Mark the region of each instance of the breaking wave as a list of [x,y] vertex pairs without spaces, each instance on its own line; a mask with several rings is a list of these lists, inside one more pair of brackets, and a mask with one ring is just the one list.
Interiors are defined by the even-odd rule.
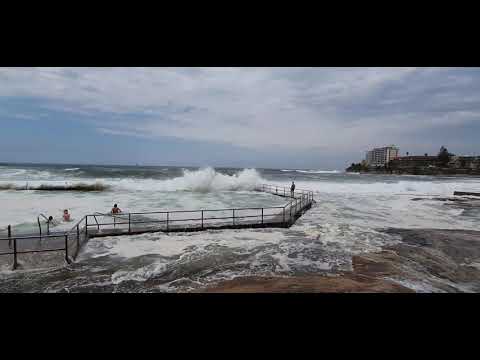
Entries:
[[295,172],[309,174],[339,174],[344,172],[337,170],[304,170],[286,169],[282,169],[281,172]]
[[162,191],[187,191],[198,192],[233,191],[243,190],[245,191],[254,190],[256,186],[264,182],[259,173],[254,169],[245,169],[235,174],[230,175],[217,172],[211,167],[205,168],[193,171],[185,169],[182,176],[170,179],[160,180],[147,179],[140,181],[133,181],[130,179],[122,179],[115,183],[124,188],[143,190],[147,187],[151,190]]
[[337,170],[295,170],[295,171],[300,173],[315,174],[333,174],[342,173],[341,171]]
[[254,190],[257,185],[265,181],[255,169],[245,169],[233,174],[228,174],[220,173],[209,167],[197,170],[193,170],[183,169],[182,176],[168,179],[155,179],[151,178],[133,179],[128,177],[122,178],[105,178],[95,183],[77,182],[66,182],[58,180],[51,180],[17,181],[0,183],[0,190],[12,190],[23,191],[27,190],[46,191],[104,191],[113,188],[120,188],[124,190],[142,191],[147,190],[172,192],[173,191],[186,191],[208,193],[206,192],[227,191],[247,191]]
[[93,184],[80,183],[60,185],[55,184],[51,184],[29,185],[27,182],[25,185],[21,186],[17,184],[0,184],[0,190],[9,190],[26,191],[30,190],[41,191],[81,191],[86,192],[97,191],[104,191],[110,189],[110,185],[105,184],[97,182]]

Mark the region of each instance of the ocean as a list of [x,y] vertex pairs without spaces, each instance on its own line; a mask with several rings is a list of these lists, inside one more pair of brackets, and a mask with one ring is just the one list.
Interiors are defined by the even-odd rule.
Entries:
[[[434,197],[451,197],[454,191],[480,192],[480,178],[383,175],[346,173],[338,170],[283,169],[190,168],[162,166],[46,165],[4,164],[0,166],[0,237],[6,236],[7,225],[16,234],[38,231],[37,218],[40,213],[58,220],[54,230],[68,230],[72,224],[60,221],[64,208],[70,211],[73,222],[95,212],[108,212],[115,202],[124,212],[282,206],[286,199],[253,190],[260,184],[287,186],[294,180],[298,188],[314,191],[316,204],[289,229],[260,229],[218,230],[193,233],[150,234],[93,238],[85,246],[74,264],[55,268],[13,271],[4,265],[0,270],[0,291],[51,292],[69,291],[122,292],[167,292],[190,291],[240,276],[274,276],[303,275],[351,271],[353,255],[373,253],[402,240],[397,235],[383,231],[390,228],[413,229],[453,229],[476,230],[480,228],[479,207],[463,207],[454,202],[440,201]],[[436,291],[430,284],[410,284],[403,282],[417,291]],[[57,191],[55,187],[70,187],[70,191]]]

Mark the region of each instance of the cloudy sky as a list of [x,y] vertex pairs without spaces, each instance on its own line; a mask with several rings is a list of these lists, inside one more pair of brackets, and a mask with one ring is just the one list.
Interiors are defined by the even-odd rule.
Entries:
[[396,144],[402,153],[435,154],[443,144],[452,152],[460,154],[480,154],[480,68],[0,68],[0,162],[29,162],[170,165],[179,165],[330,169],[342,169],[351,162],[361,160],[370,147]]

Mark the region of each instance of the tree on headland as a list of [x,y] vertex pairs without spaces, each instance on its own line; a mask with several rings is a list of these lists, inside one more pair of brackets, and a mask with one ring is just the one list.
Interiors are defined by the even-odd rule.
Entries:
[[442,146],[437,156],[439,161],[442,165],[446,165],[450,160],[453,155],[454,157],[454,154],[449,153],[446,147]]
[[345,170],[348,172],[368,172],[369,170],[367,165],[363,163],[353,163]]

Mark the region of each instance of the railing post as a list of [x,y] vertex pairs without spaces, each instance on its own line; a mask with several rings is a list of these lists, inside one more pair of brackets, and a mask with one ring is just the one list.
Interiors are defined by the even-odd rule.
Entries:
[[289,220],[291,223],[292,219],[292,207],[293,201],[290,202],[289,216]]
[[169,230],[169,212],[167,212],[167,233]]
[[283,209],[283,223],[285,226],[285,206]]
[[18,264],[17,263],[17,239],[13,239],[14,252],[14,256],[13,269],[14,270],[16,269]]
[[85,240],[89,239],[88,238],[88,215],[86,215],[85,220]]
[[261,211],[261,222],[263,226],[264,223],[264,208],[262,208]]
[[201,229],[205,228],[204,227],[204,210],[201,210]]
[[128,222],[129,220],[128,225],[128,232],[131,233],[131,215],[129,212],[129,217]]
[[70,261],[68,255],[68,236],[66,233],[65,238],[65,259],[68,264],[70,264]]
[[78,253],[80,245],[80,233],[79,224],[77,224],[77,248],[76,252]]
[[37,217],[38,227],[39,225],[39,229],[40,241],[42,237],[42,232],[41,225],[39,217]]
[[12,243],[11,236],[11,225],[8,225],[7,230],[8,228],[8,236],[9,240],[8,245],[10,249],[11,247],[11,241]]

